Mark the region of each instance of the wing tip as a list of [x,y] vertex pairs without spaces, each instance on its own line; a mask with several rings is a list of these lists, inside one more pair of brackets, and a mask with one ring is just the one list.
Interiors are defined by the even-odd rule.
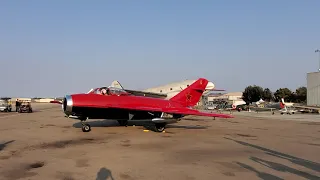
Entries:
[[50,103],[58,104],[62,104],[62,102],[58,101],[50,101]]

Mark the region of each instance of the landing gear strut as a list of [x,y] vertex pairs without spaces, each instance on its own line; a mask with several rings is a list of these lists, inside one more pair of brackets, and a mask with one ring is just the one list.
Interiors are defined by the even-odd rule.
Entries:
[[158,132],[163,132],[165,129],[166,123],[156,123],[155,126],[155,131]]
[[85,123],[84,123],[87,119],[88,118],[80,117],[81,122],[82,126],[82,131],[85,132],[90,132],[91,130],[91,126],[89,124]]

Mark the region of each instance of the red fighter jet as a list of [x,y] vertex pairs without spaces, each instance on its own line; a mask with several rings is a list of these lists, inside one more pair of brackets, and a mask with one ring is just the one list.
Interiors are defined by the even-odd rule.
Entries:
[[92,129],[89,124],[84,122],[88,119],[104,119],[117,120],[121,126],[127,126],[128,121],[133,120],[140,120],[153,122],[156,131],[160,132],[164,131],[165,127],[168,123],[174,123],[178,121],[183,117],[187,115],[206,116],[211,117],[232,118],[232,116],[225,114],[218,114],[202,112],[191,108],[195,106],[200,99],[206,87],[208,80],[201,78],[173,97],[168,100],[163,99],[139,96],[134,96],[122,89],[114,88],[110,87],[98,88],[92,90],[87,93],[80,94],[66,95],[63,101],[52,101],[52,103],[57,103],[62,104],[62,109],[67,116],[76,116],[82,123],[82,132],[88,132]]

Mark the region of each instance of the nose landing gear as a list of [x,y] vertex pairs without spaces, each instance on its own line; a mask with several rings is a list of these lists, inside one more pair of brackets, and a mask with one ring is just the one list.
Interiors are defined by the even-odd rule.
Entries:
[[83,123],[89,118],[85,117],[81,117],[79,118],[81,121],[82,127],[82,131],[85,132],[90,132],[91,130],[91,126],[87,123]]
[[91,126],[88,124],[82,124],[82,131],[85,132],[90,132],[91,130]]

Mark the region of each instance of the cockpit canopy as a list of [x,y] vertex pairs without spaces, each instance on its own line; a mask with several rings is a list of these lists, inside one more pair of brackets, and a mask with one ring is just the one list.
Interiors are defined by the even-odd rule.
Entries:
[[94,94],[109,95],[124,96],[129,95],[129,93],[122,89],[113,87],[99,87],[101,88],[96,88],[89,91],[88,94]]

